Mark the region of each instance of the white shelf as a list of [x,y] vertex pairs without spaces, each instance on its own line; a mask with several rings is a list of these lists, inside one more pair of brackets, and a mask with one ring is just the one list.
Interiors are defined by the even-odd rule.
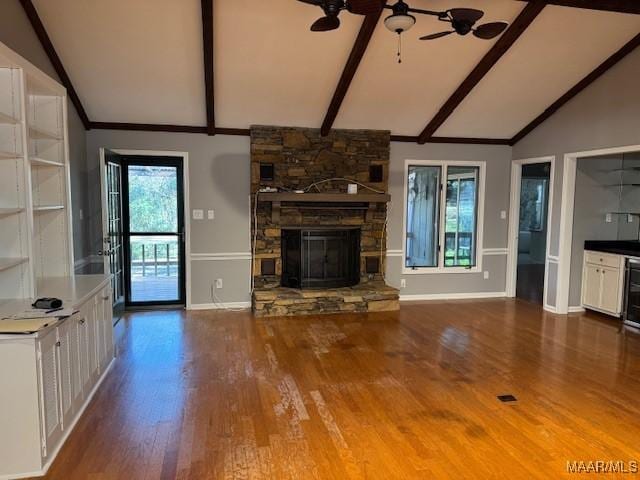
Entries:
[[29,126],[29,136],[34,139],[58,141],[62,139],[61,135],[54,132],[47,131],[33,126]]
[[6,217],[18,214],[23,212],[25,208],[0,208],[0,217]]
[[20,123],[20,120],[11,116],[8,115],[0,112],[0,124],[11,125],[15,125]]
[[45,212],[58,210],[62,210],[65,208],[64,205],[40,205],[38,206],[34,206],[33,208],[34,212]]
[[64,167],[64,163],[59,162],[50,160],[48,160],[36,157],[31,157],[30,160],[32,166],[56,167]]
[[0,257],[0,271],[8,270],[9,269],[22,264],[28,261],[28,258],[8,258]]
[[13,152],[10,152],[0,151],[0,160],[12,160],[17,159],[22,157],[22,154]]

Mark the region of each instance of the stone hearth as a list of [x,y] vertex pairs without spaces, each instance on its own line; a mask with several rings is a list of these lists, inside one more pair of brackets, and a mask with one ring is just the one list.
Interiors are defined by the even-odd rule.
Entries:
[[[326,137],[321,136],[319,130],[303,128],[252,126],[251,131],[251,177],[252,211],[256,211],[256,223],[252,220],[252,240],[255,233],[255,249],[252,262],[254,289],[252,303],[254,312],[260,316],[398,310],[398,291],[384,284],[384,269],[386,258],[385,222],[387,213],[390,136],[389,132],[361,130],[334,130]],[[359,230],[359,284],[349,288],[295,289],[282,287],[283,260],[282,255],[282,240],[283,230],[315,228],[325,230],[350,228]],[[359,186],[357,194],[347,195],[347,182],[342,181],[322,182],[329,179],[338,177],[350,179],[371,187],[377,192]],[[303,194],[285,193],[303,189],[316,182],[323,183]],[[257,193],[266,187],[277,189],[281,194]]]
[[321,314],[343,312],[371,312],[394,311],[399,309],[399,291],[381,282],[369,282],[350,287],[331,289],[294,289],[281,287],[258,289],[254,291],[252,306],[255,315],[261,317],[276,316]]

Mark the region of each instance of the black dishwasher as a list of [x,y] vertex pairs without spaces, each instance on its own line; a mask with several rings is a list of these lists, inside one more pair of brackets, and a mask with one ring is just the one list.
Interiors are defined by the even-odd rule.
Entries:
[[626,265],[625,286],[625,293],[624,316],[623,316],[625,323],[629,324],[636,327],[640,327],[640,259],[627,259]]

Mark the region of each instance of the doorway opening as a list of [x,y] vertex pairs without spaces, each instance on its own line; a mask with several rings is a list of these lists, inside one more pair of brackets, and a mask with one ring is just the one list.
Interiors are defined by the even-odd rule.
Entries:
[[554,176],[554,156],[545,158],[514,161],[511,182],[511,200],[509,234],[507,295],[547,307],[546,294],[549,264],[555,257],[549,254],[549,227],[551,223],[552,187]]
[[114,294],[114,312],[129,307],[137,307],[171,305],[186,305],[186,277],[184,159],[169,153],[154,155],[132,154],[104,150],[104,213],[105,265],[114,276],[111,283]]
[[527,164],[522,166],[519,205],[519,215],[516,297],[538,304],[543,304],[547,245],[547,216],[550,184],[549,186],[551,163],[543,163]]

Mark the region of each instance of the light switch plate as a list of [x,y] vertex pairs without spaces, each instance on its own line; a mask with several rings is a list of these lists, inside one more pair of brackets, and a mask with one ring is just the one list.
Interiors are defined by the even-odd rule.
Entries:
[[489,279],[489,271],[485,271],[483,272],[484,278],[485,280]]
[[505,219],[507,218],[507,212],[504,210],[503,209],[500,213],[500,218],[504,220]]
[[207,216],[208,220],[214,220],[215,216],[215,214],[214,210],[208,210],[207,212]]
[[203,220],[204,216],[204,211],[201,209],[194,209],[193,212],[193,219],[196,220]]
[[605,216],[605,222],[607,223],[611,223],[612,221],[612,215],[611,213],[607,213]]

